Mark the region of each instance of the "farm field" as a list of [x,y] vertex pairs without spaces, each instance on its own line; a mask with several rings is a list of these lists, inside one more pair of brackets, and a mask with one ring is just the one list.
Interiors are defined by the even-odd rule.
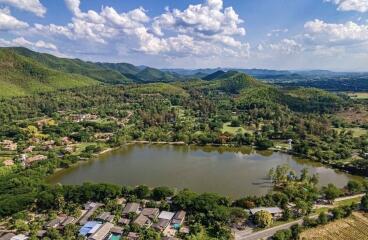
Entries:
[[368,215],[358,212],[354,212],[352,216],[346,219],[341,219],[323,226],[307,230],[301,234],[301,239],[310,240],[368,240]]
[[239,133],[239,132],[243,134],[247,132],[249,133],[253,133],[253,131],[245,129],[242,127],[233,127],[231,126],[231,122],[226,122],[228,123],[224,123],[222,130],[223,133],[227,132],[233,134]]

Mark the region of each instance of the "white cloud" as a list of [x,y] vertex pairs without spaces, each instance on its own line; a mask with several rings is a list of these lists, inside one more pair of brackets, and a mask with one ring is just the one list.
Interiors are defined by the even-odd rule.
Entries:
[[124,45],[132,51],[141,52],[148,54],[155,55],[160,54],[168,56],[190,56],[231,55],[241,57],[247,57],[249,54],[249,44],[236,40],[237,36],[245,36],[245,28],[238,26],[243,22],[239,17],[237,13],[230,7],[223,9],[223,0],[206,0],[205,4],[189,5],[188,8],[182,11],[177,9],[170,11],[168,8],[165,13],[151,19],[147,14],[146,10],[141,7],[127,12],[118,13],[113,7],[108,6],[102,7],[100,13],[90,10],[84,13],[80,8],[80,0],[65,0],[66,5],[73,15],[72,21],[68,24],[64,26],[60,26],[52,24],[46,25],[36,24],[28,33],[35,34],[42,34],[49,37],[62,36],[71,41],[85,40],[90,43],[104,44],[111,47],[119,45],[119,52],[122,52],[121,45]]
[[245,29],[238,26],[244,21],[239,18],[239,16],[232,7],[230,7],[223,9],[223,5],[222,0],[207,0],[204,4],[189,5],[189,7],[183,11],[176,9],[167,12],[155,18],[153,25],[153,30],[158,35],[164,35],[163,30],[174,30],[183,33],[187,33],[196,34],[202,36],[211,36],[220,34],[223,35],[245,35]]
[[1,3],[7,4],[25,11],[28,11],[33,13],[40,17],[43,17],[47,11],[45,7],[41,4],[39,0],[0,0],[0,4]]
[[0,46],[5,47],[13,47],[15,46],[26,47],[37,50],[49,50],[56,51],[58,50],[56,46],[54,44],[42,41],[42,40],[34,42],[32,42],[22,37],[20,37],[9,41],[4,39],[1,39],[0,37]]
[[289,31],[286,27],[285,29],[275,29],[268,33],[267,32],[267,37],[270,37],[274,36],[278,37],[280,34],[287,33]]
[[304,26],[307,33],[305,36],[311,41],[322,44],[348,44],[360,42],[368,40],[368,24],[364,24],[360,25],[350,21],[342,24],[329,23],[325,23],[324,21],[316,19],[317,20],[306,22]]
[[337,9],[340,11],[356,11],[364,13],[364,12],[368,12],[368,0],[323,0],[326,2],[331,2],[337,5],[338,7]]
[[28,27],[28,24],[25,22],[19,20],[12,16],[10,10],[7,8],[3,8],[5,9],[0,9],[0,31],[5,30],[5,31],[10,30],[15,30],[24,28]]
[[303,46],[299,43],[292,39],[288,39],[286,38],[277,43],[271,44],[270,43],[270,48],[279,52],[280,53],[289,55],[301,52],[303,50]]

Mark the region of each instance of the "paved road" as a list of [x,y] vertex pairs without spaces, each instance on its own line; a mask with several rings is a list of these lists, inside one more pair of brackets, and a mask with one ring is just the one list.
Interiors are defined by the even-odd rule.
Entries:
[[[303,219],[299,219],[289,223],[284,224],[271,228],[252,233],[250,233],[248,229],[248,231],[240,231],[235,234],[235,239],[238,240],[251,240],[266,239],[274,235],[277,231],[287,229],[289,229],[292,225],[297,224],[301,225],[303,223]],[[359,194],[357,195],[349,196],[335,199],[335,203],[340,201],[357,198],[358,197],[362,197],[366,194]],[[317,215],[314,215],[309,217],[313,218],[317,218],[319,216]],[[333,205],[327,205],[324,207],[328,206],[329,207],[333,207]]]
[[365,196],[365,193],[361,194],[359,194],[351,196],[336,198],[334,201],[335,203],[338,202],[350,199],[352,199]]
[[240,232],[239,232],[235,235],[235,239],[238,240],[256,240],[265,238],[265,239],[270,237],[274,235],[277,231],[285,229],[289,229],[292,225],[297,224],[301,224],[303,223],[303,219],[300,219],[295,221],[281,225],[256,232],[250,234],[248,233],[243,234]]

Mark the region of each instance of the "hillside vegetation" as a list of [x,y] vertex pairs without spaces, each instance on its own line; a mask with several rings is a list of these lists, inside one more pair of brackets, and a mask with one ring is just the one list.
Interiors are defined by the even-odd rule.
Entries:
[[98,84],[98,82],[88,77],[76,74],[67,73],[51,69],[40,63],[34,60],[24,56],[21,56],[11,49],[0,49],[0,97],[22,96],[37,93],[57,90],[58,89],[64,89],[94,85]]
[[114,84],[123,84],[131,82],[168,82],[175,81],[179,76],[169,73],[163,72],[157,69],[146,67],[140,68],[128,63],[100,63],[88,62],[77,59],[58,58],[49,54],[38,53],[25,48],[7,48],[15,53],[34,60],[52,69],[64,72],[83,75],[105,83]]

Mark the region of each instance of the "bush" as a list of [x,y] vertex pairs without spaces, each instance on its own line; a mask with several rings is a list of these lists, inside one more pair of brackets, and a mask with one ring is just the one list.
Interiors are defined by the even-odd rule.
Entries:
[[364,211],[368,212],[368,195],[365,195],[361,200],[361,207]]
[[272,238],[274,240],[288,240],[292,239],[292,233],[290,229],[286,229],[284,230],[280,230],[275,233]]
[[272,224],[273,220],[271,213],[270,213],[267,211],[262,210],[255,213],[254,217],[254,221],[257,226],[264,228],[270,226]]

